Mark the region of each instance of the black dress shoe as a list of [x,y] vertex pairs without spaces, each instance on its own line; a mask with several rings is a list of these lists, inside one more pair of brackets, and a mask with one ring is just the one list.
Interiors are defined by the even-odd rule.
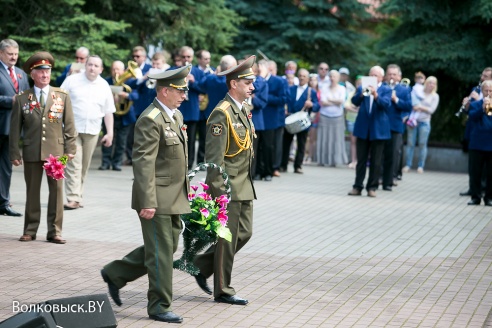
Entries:
[[112,170],[115,171],[122,171],[121,167],[113,167]]
[[244,305],[248,304],[248,300],[244,299],[241,298],[235,295],[229,296],[231,295],[223,295],[213,299],[217,302],[232,304],[235,305]]
[[256,174],[253,179],[253,180],[257,181],[261,180],[261,176],[258,174]]
[[383,190],[388,191],[392,191],[392,187],[390,186],[383,186]]
[[107,166],[101,166],[97,169],[100,170],[109,170],[109,167]]
[[111,281],[109,277],[104,270],[103,268],[101,271],[101,275],[104,281],[107,283],[109,292],[110,295],[116,305],[121,306],[122,304],[119,294],[119,288]]
[[9,216],[18,217],[22,216],[22,214],[11,209],[10,206],[7,206],[7,207],[0,209],[0,215],[4,215]]
[[488,199],[485,199],[484,197],[484,205],[487,206],[492,206],[492,200]]
[[184,319],[173,312],[165,312],[155,315],[149,315],[149,318],[158,321],[172,323],[181,323],[183,320]]
[[267,175],[266,177],[265,175],[265,181],[272,181],[272,176],[271,175]]
[[199,274],[194,276],[199,287],[206,293],[210,295],[212,295],[212,291],[208,285],[206,277],[203,274],[199,273]]
[[480,205],[481,200],[479,199],[474,199],[470,200],[467,204],[468,205]]
[[465,192],[460,192],[459,195],[462,196],[471,196],[471,191],[469,190]]

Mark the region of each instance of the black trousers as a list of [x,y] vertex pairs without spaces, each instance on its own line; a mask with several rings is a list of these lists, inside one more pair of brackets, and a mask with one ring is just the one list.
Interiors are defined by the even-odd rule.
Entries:
[[397,175],[401,156],[402,134],[391,131],[391,139],[385,140],[384,145],[383,158],[384,156],[383,165],[383,187],[391,187],[393,184],[393,180]]
[[367,167],[367,161],[370,155],[370,160],[369,175],[366,187],[367,190],[374,190],[378,189],[378,180],[380,173],[381,163],[385,140],[373,140],[357,138],[356,144],[357,150],[357,161],[355,182],[353,188],[360,190],[364,189],[364,183]]
[[279,127],[274,130],[274,154],[272,166],[273,166],[273,170],[279,170],[279,169],[281,165],[282,157],[283,145],[283,141],[284,127]]
[[186,130],[188,137],[188,168],[189,170],[193,168],[193,164],[195,159],[195,151],[196,147],[195,146],[197,130],[198,125],[198,121],[183,121],[185,122],[183,123],[187,125],[187,130]]
[[[294,164],[294,169],[301,169],[305,151],[305,147],[309,129],[308,129],[295,134],[297,137],[297,150],[295,155]],[[282,159],[280,167],[286,170],[288,165],[290,149],[294,135],[289,133],[285,129],[283,136],[283,144]]]
[[262,131],[255,131],[256,137],[257,138],[253,138],[253,151],[254,155],[252,161],[251,168],[252,176],[254,177],[257,173],[257,167],[261,167],[258,171],[259,172],[263,171],[262,170],[261,165],[258,160],[260,149],[260,140],[262,137]]
[[206,128],[206,124],[207,120],[202,120],[198,121],[197,129],[198,133],[198,145],[197,160],[197,164],[200,163],[204,162],[205,158],[205,148]]
[[469,162],[470,182],[471,198],[475,200],[481,199],[482,191],[482,173],[485,165],[486,182],[484,200],[492,200],[492,151],[484,151],[469,149]]
[[261,132],[261,136],[258,141],[258,148],[256,170],[255,174],[262,176],[260,177],[273,176],[273,163],[275,144],[275,129],[270,130],[265,130]]

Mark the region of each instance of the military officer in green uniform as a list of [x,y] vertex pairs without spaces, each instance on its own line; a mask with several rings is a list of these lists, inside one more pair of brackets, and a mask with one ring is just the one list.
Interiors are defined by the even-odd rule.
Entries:
[[[24,164],[24,175],[26,183],[26,204],[24,226],[24,231],[19,240],[25,242],[35,240],[40,221],[41,210],[40,201],[40,193],[44,160],[51,155],[56,156],[67,155],[70,160],[74,157],[76,150],[75,140],[77,133],[75,129],[74,120],[70,98],[66,91],[50,86],[51,70],[55,62],[51,54],[47,52],[38,52],[29,58],[23,66],[24,71],[30,74],[34,82],[34,87],[16,96],[11,119],[11,126],[9,140],[9,153],[13,166]],[[47,241],[59,244],[65,244],[66,240],[62,236],[63,208],[63,181],[48,177],[49,197],[48,201],[47,220],[48,226]],[[22,155],[18,144],[23,131],[23,145]]]
[[189,180],[187,176],[187,137],[182,114],[177,109],[186,98],[187,78],[192,65],[188,65],[181,68],[149,76],[149,78],[155,79],[157,96],[152,103],[142,113],[136,123],[134,132],[133,163],[134,180],[132,194],[132,208],[136,210],[140,220],[144,242],[143,246],[138,247],[123,258],[107,264],[101,271],[104,280],[108,285],[110,295],[117,305],[121,305],[119,290],[129,282],[147,274],[149,280],[148,301],[147,310],[150,318],[159,321],[180,323],[184,319],[174,313],[171,308],[172,298],[173,254],[177,249],[179,235],[182,229],[180,214],[191,212],[187,196],[189,191]]
[[[212,112],[207,122],[207,127],[205,157],[206,162],[212,162],[221,166],[229,176],[231,187],[231,201],[228,205],[228,226],[232,234],[232,243],[221,239],[202,254],[197,255],[194,262],[201,271],[195,278],[201,289],[209,294],[213,294],[207,284],[206,278],[214,274],[214,301],[232,304],[245,305],[249,302],[238,296],[231,284],[231,278],[234,256],[248,241],[252,237],[253,217],[253,201],[256,197],[251,174],[251,163],[253,154],[252,145],[252,140],[254,136],[254,129],[250,113],[245,100],[250,97],[254,88],[253,83],[255,76],[252,67],[255,61],[255,56],[251,56],[242,63],[216,75],[225,75],[228,88],[228,93]],[[209,191],[214,198],[225,193],[222,176],[215,170],[208,168],[206,183],[210,186]]]

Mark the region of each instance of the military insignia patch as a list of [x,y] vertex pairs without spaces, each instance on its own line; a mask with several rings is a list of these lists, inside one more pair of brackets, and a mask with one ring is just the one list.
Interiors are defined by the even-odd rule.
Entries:
[[215,136],[219,136],[221,135],[223,130],[223,126],[220,124],[213,124],[212,127],[212,135]]

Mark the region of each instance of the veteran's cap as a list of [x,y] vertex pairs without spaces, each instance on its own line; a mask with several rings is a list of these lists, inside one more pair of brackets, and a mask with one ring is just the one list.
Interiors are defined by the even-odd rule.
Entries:
[[43,52],[38,52],[34,54],[25,62],[23,66],[23,70],[27,73],[29,73],[34,69],[45,69],[54,67],[55,61],[52,55],[48,52],[41,51]]
[[188,84],[187,77],[191,70],[191,65],[187,65],[173,70],[168,70],[161,73],[153,74],[148,75],[149,79],[156,79],[157,86],[170,87],[174,88],[181,91],[188,91]]
[[253,71],[252,67],[255,62],[256,56],[252,55],[240,64],[220,73],[217,73],[218,76],[226,76],[226,80],[243,79],[255,79],[256,77]]

